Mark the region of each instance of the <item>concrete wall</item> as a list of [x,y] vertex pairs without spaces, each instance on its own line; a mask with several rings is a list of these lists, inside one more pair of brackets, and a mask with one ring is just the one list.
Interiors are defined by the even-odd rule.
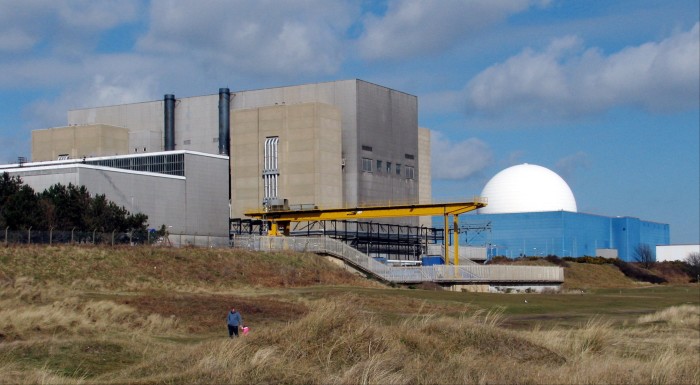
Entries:
[[92,195],[103,194],[111,201],[133,213],[141,212],[148,215],[149,228],[158,228],[162,225],[172,226],[169,231],[175,234],[189,234],[223,236],[228,236],[228,158],[185,153],[185,177],[146,172],[141,172],[76,163],[70,163],[44,166],[38,165],[28,165],[22,168],[2,169],[13,175],[17,175],[36,191],[40,192],[57,183],[65,184],[84,185]]
[[262,176],[264,149],[266,137],[279,136],[278,153],[279,180],[278,185],[278,198],[288,199],[290,205],[299,204],[314,204],[319,207],[338,207],[342,205],[343,195],[341,157],[341,130],[340,113],[338,109],[330,105],[318,103],[303,103],[305,104],[282,105],[234,111],[232,115],[231,165],[232,217],[242,217],[246,210],[259,208],[265,195]]
[[[357,136],[358,144],[356,150],[358,159],[354,167],[362,171],[362,158],[372,159],[372,170],[360,172],[358,183],[358,202],[374,204],[407,203],[417,203],[420,172],[418,165],[419,156],[418,149],[417,97],[365,82],[358,82],[357,111],[358,109]],[[407,179],[406,166],[412,167],[414,171],[414,179]],[[418,218],[413,218],[404,224],[417,224]],[[377,169],[377,160],[382,160],[382,170]],[[387,163],[391,163],[391,169],[387,168]],[[397,166],[401,168],[397,174]]]
[[84,185],[91,195],[104,194],[109,200],[133,213],[141,212],[148,215],[149,227],[154,228],[164,224],[173,226],[170,232],[185,231],[186,218],[185,213],[181,208],[186,207],[185,194],[185,178],[159,174],[130,172],[130,171],[78,164],[74,165],[56,166],[51,167],[9,171],[11,175],[19,175],[25,183],[38,192],[42,191],[54,184],[58,183],[65,184]]
[[[189,153],[185,153],[185,168],[186,186],[185,211],[186,219],[185,234],[222,236],[228,236],[229,202],[229,162],[228,157],[222,156],[213,157]],[[171,207],[171,210],[183,210],[178,207]]]
[[155,152],[163,150],[163,132],[164,118],[162,101],[147,102],[81,109],[68,111],[68,125],[103,124],[127,128],[129,129],[129,153]]
[[129,138],[129,132],[126,128],[100,124],[92,125],[59,127],[32,131],[32,162],[57,160],[59,155],[68,154],[71,159],[86,157],[118,155],[128,154]]

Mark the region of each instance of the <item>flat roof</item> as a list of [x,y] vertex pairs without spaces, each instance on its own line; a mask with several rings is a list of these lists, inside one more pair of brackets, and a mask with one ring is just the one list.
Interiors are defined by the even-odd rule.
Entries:
[[64,170],[73,168],[80,169],[78,168],[114,172],[119,173],[140,175],[145,176],[175,179],[186,180],[186,176],[173,175],[153,172],[129,170],[125,169],[110,167],[85,164],[79,162],[77,163],[58,164],[29,167],[19,167],[3,169],[0,169],[1,171],[11,173],[26,173],[53,170]]
[[177,150],[173,151],[164,151],[119,155],[95,157],[78,158],[74,158],[63,160],[58,160],[34,162],[17,163],[5,164],[0,164],[0,170],[4,170],[18,168],[28,168],[43,167],[57,165],[69,165],[82,164],[83,160],[88,161],[96,161],[116,159],[120,159],[137,158],[162,155],[185,154],[228,160],[229,156],[201,152],[188,150]]
[[[321,84],[337,83],[350,81],[361,82],[369,84],[407,95],[412,96],[417,98],[417,96],[406,92],[394,89],[375,83],[356,78],[352,79],[347,79],[330,81],[298,84],[254,89],[248,89],[233,91],[231,91],[232,94],[239,93],[278,89]],[[154,100],[142,101],[138,102],[118,104],[97,106],[70,109],[67,111],[76,111],[118,106],[127,105],[133,105],[147,103],[160,102],[164,99],[156,99]],[[176,99],[183,99],[218,95],[218,91],[217,93],[188,96],[180,98],[176,97]],[[221,87],[225,89],[229,87]]]

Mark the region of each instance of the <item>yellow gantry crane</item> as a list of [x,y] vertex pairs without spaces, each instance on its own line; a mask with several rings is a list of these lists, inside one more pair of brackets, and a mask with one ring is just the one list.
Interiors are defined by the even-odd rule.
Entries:
[[[453,232],[454,236],[455,264],[459,264],[458,247],[458,236],[459,232],[458,221],[458,215],[481,208],[487,205],[485,198],[476,197],[470,202],[431,203],[425,204],[409,204],[378,206],[368,206],[348,208],[321,209],[314,207],[310,209],[292,210],[285,209],[265,210],[258,210],[245,212],[246,216],[271,222],[271,227],[267,235],[271,236],[288,235],[291,222],[307,222],[333,220],[352,220],[378,218],[422,216],[437,216],[442,215],[444,219],[444,255],[445,265],[449,264],[449,258],[447,236],[449,227],[448,216],[453,215],[454,227]],[[279,231],[280,227],[284,229],[282,235]]]

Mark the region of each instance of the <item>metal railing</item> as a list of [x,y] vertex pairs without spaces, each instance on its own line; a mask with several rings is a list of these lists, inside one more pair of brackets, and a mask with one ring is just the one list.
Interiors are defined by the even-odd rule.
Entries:
[[349,246],[344,243],[331,238],[323,237],[274,237],[251,235],[235,235],[232,241],[233,247],[262,251],[294,251],[327,254],[340,258],[356,268],[388,282],[399,283],[439,282],[452,283],[464,282],[475,283],[561,283],[564,279],[564,273],[561,267],[522,266],[466,265],[442,265],[411,267],[395,267],[384,264]]

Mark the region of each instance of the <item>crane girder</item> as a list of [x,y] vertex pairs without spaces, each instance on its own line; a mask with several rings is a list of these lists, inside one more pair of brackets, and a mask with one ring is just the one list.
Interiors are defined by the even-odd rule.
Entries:
[[[432,203],[424,204],[406,204],[379,206],[368,206],[347,208],[320,209],[316,208],[297,210],[258,210],[245,212],[246,216],[258,219],[269,220],[271,224],[269,235],[278,236],[280,227],[284,227],[284,234],[289,235],[290,222],[307,222],[333,220],[346,220],[380,218],[423,216],[444,216],[445,230],[443,236],[447,236],[448,223],[447,219],[449,215],[453,215],[454,223],[454,245],[455,265],[459,265],[458,246],[458,215],[478,209],[487,205],[486,198],[475,197],[471,202]],[[447,241],[444,237],[444,263],[449,265]]]
[[333,220],[346,220],[380,218],[422,216],[459,215],[486,206],[485,199],[475,199],[471,202],[459,202],[441,203],[370,206],[347,208],[292,210],[282,210],[272,211],[258,210],[245,212],[246,216],[259,219],[264,219],[276,222],[299,222]]

